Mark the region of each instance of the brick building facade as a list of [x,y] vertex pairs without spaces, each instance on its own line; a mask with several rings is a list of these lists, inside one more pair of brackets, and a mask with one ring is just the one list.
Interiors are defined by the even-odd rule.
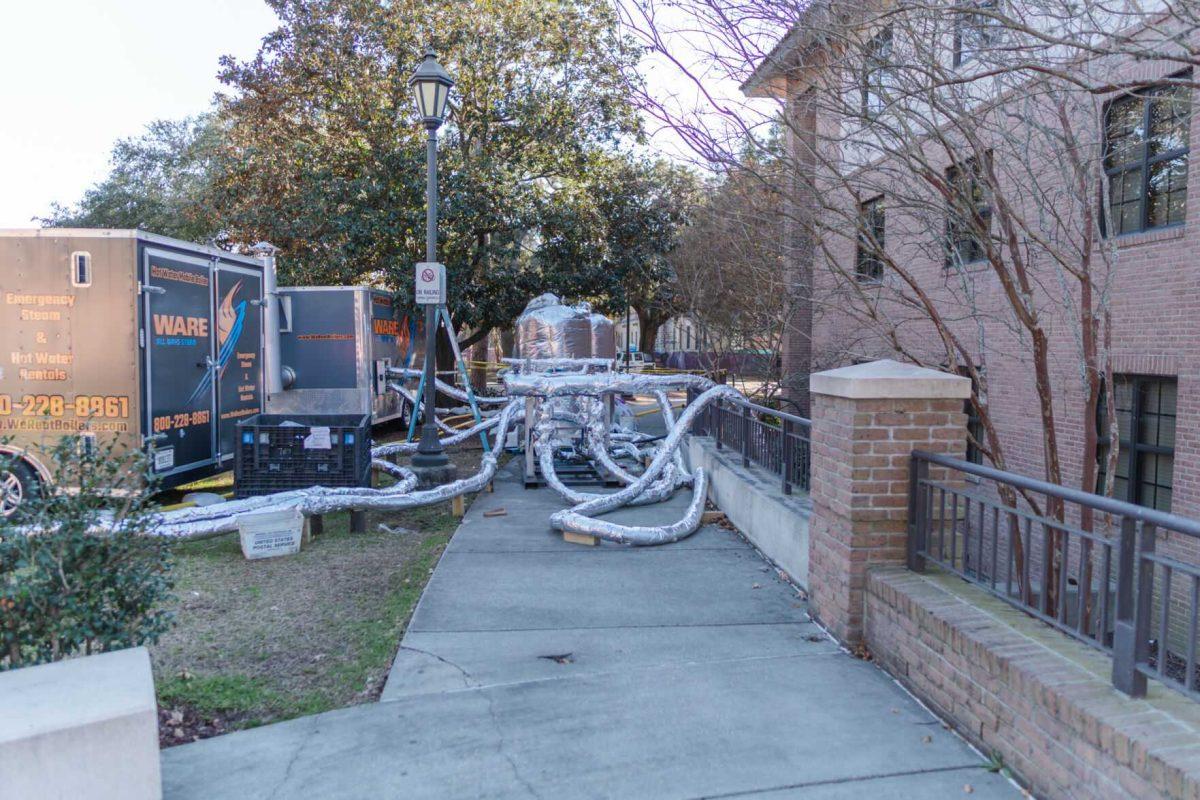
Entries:
[[[801,22],[772,52],[742,89],[749,95],[780,98],[796,171],[791,262],[796,290],[811,294],[810,314],[798,316],[784,342],[784,380],[804,392],[808,373],[880,358],[918,359],[928,366],[946,368],[937,327],[898,298],[910,292],[885,265],[863,257],[861,239],[877,229],[881,246],[950,319],[946,328],[972,344],[970,356],[987,381],[978,394],[1004,447],[1006,469],[1033,476],[1045,475],[1043,435],[1028,338],[1012,318],[1001,279],[954,238],[952,224],[935,222],[938,200],[930,200],[925,214],[891,204],[887,191],[848,192],[845,174],[832,181],[822,171],[847,161],[846,121],[834,118],[838,103],[822,101],[821,93],[846,89],[822,76],[846,66],[829,56],[827,29]],[[1100,304],[1112,315],[1103,355],[1112,365],[1123,445],[1116,496],[1188,516],[1200,517],[1200,271],[1200,193],[1187,191],[1191,150],[1199,145],[1191,90],[1166,86],[1178,74],[1179,64],[1112,57],[1103,65],[1108,74],[1142,86],[1137,91],[1096,96],[1095,114],[1075,114],[1072,123],[1084,139],[1114,155],[1104,162],[1111,220],[1094,245],[1093,262],[1104,264]],[[1036,235],[1021,241],[1034,271],[1035,301],[1047,332],[1049,374],[1064,483],[1078,486],[1083,472],[1086,428],[1099,420],[1086,412],[1086,384],[1081,375],[1077,292],[1037,249]],[[1010,198],[1021,197],[1021,175],[1048,175],[1062,155],[1030,129],[1028,148],[1015,153],[1011,143],[1025,139],[1019,126],[1004,141],[983,142],[987,157],[1005,165],[997,180]],[[1017,126],[1048,108],[1018,88],[995,104]],[[933,148],[921,156],[948,181],[971,166]],[[889,56],[894,45],[890,17],[869,20],[861,37],[875,48],[885,34]],[[859,173],[888,171],[888,158],[864,158],[851,167]],[[870,72],[862,85],[864,115],[873,101]],[[1056,212],[1052,204],[1023,210],[1027,218]],[[954,65],[962,58],[960,30],[953,31]],[[846,209],[839,232],[830,209],[840,204]],[[866,321],[879,316],[889,318],[887,331]],[[1171,128],[1155,142],[1155,126]],[[805,224],[820,215],[826,219],[823,226]],[[1045,203],[1052,187],[1035,191]],[[1135,121],[1121,129],[1121,115]],[[970,283],[969,303],[960,287]],[[956,247],[953,266],[945,252]]]

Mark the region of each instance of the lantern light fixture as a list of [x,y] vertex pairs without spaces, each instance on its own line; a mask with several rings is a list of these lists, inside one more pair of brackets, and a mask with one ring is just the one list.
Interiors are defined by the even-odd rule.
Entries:
[[437,129],[446,118],[450,90],[454,85],[453,79],[437,61],[435,51],[431,48],[426,51],[424,60],[409,80],[418,112],[427,128]]

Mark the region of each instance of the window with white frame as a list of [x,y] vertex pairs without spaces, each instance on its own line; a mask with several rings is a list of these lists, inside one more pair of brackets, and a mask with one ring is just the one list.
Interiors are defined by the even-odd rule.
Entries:
[[70,260],[71,286],[81,288],[90,286],[92,282],[92,257],[90,253],[82,251],[71,252]]
[[994,48],[1000,37],[1002,26],[995,16],[1000,10],[1000,0],[965,0],[956,6],[953,19],[954,38],[953,43],[953,66],[959,67],[986,54],[988,50]]
[[887,105],[888,86],[894,83],[892,79],[895,68],[893,57],[894,34],[892,26],[889,25],[878,32],[868,40],[865,51],[861,84],[862,114],[869,119],[878,116]]

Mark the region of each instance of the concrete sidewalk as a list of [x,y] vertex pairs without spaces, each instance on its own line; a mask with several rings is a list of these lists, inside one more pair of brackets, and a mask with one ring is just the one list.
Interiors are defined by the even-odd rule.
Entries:
[[[804,601],[737,534],[712,526],[679,543],[653,549],[567,545],[548,529],[547,516],[563,504],[549,490],[525,491],[511,468],[492,494],[480,494],[441,560],[413,617],[380,703],[290,721],[180,747],[162,753],[167,798],[689,798],[712,797],[801,798],[925,798],[958,797],[1015,797],[1019,794],[878,669],[843,653],[808,620]],[[680,515],[689,497],[683,491],[671,503],[612,515],[625,521],[668,521]],[[508,515],[484,519],[481,512],[502,506]]]

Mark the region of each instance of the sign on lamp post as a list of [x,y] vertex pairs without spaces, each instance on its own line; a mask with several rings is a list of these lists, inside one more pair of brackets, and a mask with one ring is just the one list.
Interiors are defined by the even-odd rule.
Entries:
[[422,305],[444,305],[446,301],[446,273],[444,264],[433,262],[418,262],[415,267],[415,284],[414,295],[416,303]]

